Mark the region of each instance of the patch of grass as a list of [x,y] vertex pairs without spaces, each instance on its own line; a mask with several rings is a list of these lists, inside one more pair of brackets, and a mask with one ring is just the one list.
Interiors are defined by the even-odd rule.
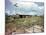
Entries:
[[24,27],[30,27],[34,25],[32,24],[36,25],[40,25],[40,26],[44,25],[44,18],[40,16],[32,16],[34,17],[26,18],[22,18],[16,19],[18,18],[14,19],[11,17],[12,18],[8,17],[7,18],[9,19],[6,19],[6,27],[8,28],[12,27],[10,28],[15,27],[19,27],[17,28]]

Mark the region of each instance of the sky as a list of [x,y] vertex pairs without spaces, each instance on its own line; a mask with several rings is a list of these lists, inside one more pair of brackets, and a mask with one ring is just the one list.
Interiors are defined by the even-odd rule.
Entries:
[[[16,14],[22,14],[22,15],[43,15],[44,14],[44,4],[43,1],[42,2],[33,2],[29,0],[24,0],[22,1],[22,0],[5,0],[5,12],[8,13],[8,15],[16,15]],[[41,0],[38,1],[41,1]],[[17,5],[15,6],[15,5]],[[16,7],[16,6],[18,6]]]

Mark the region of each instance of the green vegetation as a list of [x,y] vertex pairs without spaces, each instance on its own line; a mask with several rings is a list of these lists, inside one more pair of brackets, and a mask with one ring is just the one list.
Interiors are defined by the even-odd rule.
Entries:
[[29,28],[34,25],[36,25],[43,26],[44,24],[44,17],[42,16],[34,16],[27,18],[15,18],[14,20],[14,17],[8,16],[6,18],[6,26],[4,27],[9,28],[15,28],[16,27],[18,29],[22,27],[25,28]]

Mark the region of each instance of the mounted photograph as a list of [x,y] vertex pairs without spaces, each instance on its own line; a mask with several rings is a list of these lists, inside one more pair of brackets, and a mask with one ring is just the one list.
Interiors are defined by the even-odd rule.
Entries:
[[29,1],[31,2],[27,1],[24,1],[20,0],[22,1],[18,0],[12,0],[14,1],[10,0],[5,0],[5,35],[11,35],[15,34],[13,35],[18,34],[22,34],[29,33],[27,34],[32,33],[43,33],[44,31],[44,2],[33,2]]

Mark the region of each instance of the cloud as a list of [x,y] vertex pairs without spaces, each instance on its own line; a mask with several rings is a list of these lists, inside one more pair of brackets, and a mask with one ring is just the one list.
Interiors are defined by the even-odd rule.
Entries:
[[44,2],[34,2],[39,6],[44,6]]
[[15,4],[17,2],[29,1],[30,3],[30,1],[37,2],[44,2],[44,0],[8,0],[12,3]]
[[[8,12],[10,15],[22,14],[25,15],[43,15],[44,10],[44,6],[37,6],[39,5],[33,2],[20,2],[17,0],[17,5],[18,7],[15,6],[15,10]],[[10,0],[13,5],[16,3],[16,0]],[[22,0],[20,0],[20,1],[21,1]]]
[[[36,15],[36,13],[40,11],[40,7],[36,4],[32,2],[26,2],[26,3],[21,2],[21,3],[18,3],[18,5],[17,5],[18,7],[16,8],[16,12],[18,12],[22,14],[28,14],[29,15],[30,14],[31,15],[32,14],[32,15]],[[22,13],[21,12],[22,12]],[[23,13],[24,12],[24,13]]]
[[[18,12],[18,14],[29,15],[43,15],[44,13],[44,6],[38,6],[38,5],[33,3],[31,6],[26,6],[23,4],[24,5],[19,4],[17,10],[16,8],[16,12]],[[23,14],[23,12],[24,12],[24,13]]]
[[16,15],[16,11],[14,9],[10,15]]
[[7,9],[6,9],[5,13],[7,13],[9,15],[16,15],[16,14],[15,10],[11,11]]
[[[15,8],[16,11],[20,11],[29,12],[33,10],[36,10],[38,9],[38,4],[37,6],[35,3],[29,2],[24,2],[26,3],[22,2],[17,4],[18,7]],[[36,8],[37,8],[37,9],[36,9]]]
[[38,13],[32,12],[27,12],[29,13],[23,12],[16,12],[16,14],[27,15],[36,15]]
[[5,13],[7,13],[9,16],[10,12],[8,9],[7,9],[6,8]]
[[17,3],[16,2],[16,0],[8,0],[13,4]]

